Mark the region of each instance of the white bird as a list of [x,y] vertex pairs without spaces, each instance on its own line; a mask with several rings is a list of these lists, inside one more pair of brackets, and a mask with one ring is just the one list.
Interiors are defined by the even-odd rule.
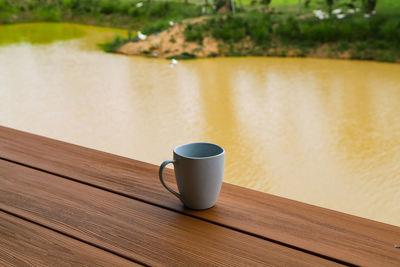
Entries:
[[173,21],[169,21],[169,25],[172,26],[176,25],[175,24],[175,22]]
[[136,4],[136,7],[139,8],[143,6],[143,4],[144,3],[140,2]]
[[146,40],[147,39],[147,35],[144,34],[139,31],[138,32],[138,38],[141,40]]
[[332,12],[332,14],[336,14],[334,15],[342,13],[342,10],[340,9],[334,9]]
[[345,16],[345,14],[338,14],[336,15],[338,19],[343,19]]
[[329,17],[328,14],[327,14],[321,10],[314,10],[313,12],[315,16],[316,17],[321,20],[325,19]]
[[179,63],[178,62],[177,60],[173,58],[171,61],[170,65],[168,65],[172,68]]

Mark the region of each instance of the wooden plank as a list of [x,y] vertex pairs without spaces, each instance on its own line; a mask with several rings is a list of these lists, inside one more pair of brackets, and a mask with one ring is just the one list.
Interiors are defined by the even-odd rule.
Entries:
[[74,266],[78,265],[83,266],[142,266],[118,256],[63,235],[10,215],[0,211],[0,266],[7,266],[11,265],[16,266],[46,265],[57,266]]
[[232,266],[275,265],[279,264],[291,266],[320,265],[337,265],[336,263],[311,255],[210,223],[109,192],[6,161],[0,160],[0,209],[27,219],[98,246],[104,249],[148,265],[195,265],[199,264]]
[[[94,185],[161,206],[259,236],[311,251],[350,263],[363,266],[389,265],[400,260],[399,250],[394,248],[394,244],[400,243],[400,228],[385,224],[294,201],[224,183],[217,205],[210,210],[198,212],[184,209],[180,202],[160,186],[158,178],[158,166],[153,165],[43,137],[3,127],[0,127],[0,157],[15,161],[63,175]],[[173,171],[167,171],[167,180],[174,184]]]

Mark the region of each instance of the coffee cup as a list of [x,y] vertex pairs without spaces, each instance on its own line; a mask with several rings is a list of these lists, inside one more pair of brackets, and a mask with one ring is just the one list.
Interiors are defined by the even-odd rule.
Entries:
[[[215,205],[221,189],[223,177],[225,161],[225,152],[223,148],[215,144],[203,142],[198,142],[178,146],[173,149],[173,159],[166,160],[161,165],[159,169],[159,177],[162,184],[165,188],[179,199],[187,208],[199,210],[210,208]],[[166,184],[163,174],[163,169],[170,163],[174,164],[174,171],[179,193],[175,191]]]

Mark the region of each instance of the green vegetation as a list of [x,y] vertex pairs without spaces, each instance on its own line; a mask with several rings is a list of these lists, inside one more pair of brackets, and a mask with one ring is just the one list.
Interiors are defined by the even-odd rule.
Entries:
[[[378,10],[377,14],[366,18],[363,12],[348,12],[349,8],[339,1],[335,1],[331,8],[340,8],[342,17],[333,14],[319,19],[312,13],[310,8],[303,10],[303,16],[299,17],[293,12],[270,12],[266,13],[255,11],[231,13],[212,17],[204,23],[187,25],[184,34],[187,41],[202,43],[205,37],[210,36],[220,41],[221,46],[225,47],[224,54],[233,56],[240,55],[265,55],[284,56],[290,54],[294,56],[305,56],[316,53],[318,49],[324,45],[328,47],[324,53],[331,57],[337,57],[344,53],[350,53],[352,59],[367,59],[392,62],[400,59],[400,9],[386,13]],[[288,6],[289,2],[298,4],[298,1],[280,1]],[[387,5],[380,5],[384,10],[388,8],[389,2],[383,2]],[[251,42],[251,45],[244,48],[244,44]],[[321,5],[322,8],[328,9],[327,5]],[[361,10],[361,2],[357,2],[360,10]]]
[[[201,7],[193,4],[186,4],[182,2],[156,2],[133,0],[54,0],[50,1],[36,0],[27,1],[25,0],[0,0],[0,24],[5,24],[31,22],[69,22],[134,30],[141,29],[143,33],[148,34],[157,33],[169,27],[169,21],[177,22],[187,18],[197,17],[202,14]],[[133,39],[116,36],[111,42],[107,43],[99,44],[100,48],[107,52],[113,52],[119,46]]]
[[[168,28],[170,21],[178,22],[184,19],[201,16],[203,6],[207,11],[208,18],[197,23],[186,22],[184,33],[186,41],[204,45],[204,37],[211,37],[219,42],[221,55],[250,55],[305,56],[319,54],[325,46],[325,53],[330,57],[348,57],[356,59],[371,59],[385,61],[400,61],[400,1],[380,0],[302,0],[299,7],[299,0],[237,0],[227,8],[233,11],[223,14],[216,14],[226,4],[226,0],[181,2],[168,1],[108,0],[0,0],[0,23],[6,24],[11,23],[49,21],[54,22],[63,21],[138,30],[147,35],[160,32]],[[111,52],[121,45],[131,40],[135,40],[135,36],[127,38],[117,36],[110,42],[99,45],[104,51]],[[329,11],[340,9],[339,13],[329,15]],[[192,54],[177,55],[186,58],[193,58]],[[312,12],[316,10],[320,10],[320,15]],[[365,17],[366,11],[371,18]],[[172,36],[170,42],[176,41]]]
[[162,30],[166,28],[170,20],[177,21],[187,18],[201,15],[201,7],[193,4],[185,4],[182,2],[154,2],[134,0],[54,0],[50,1],[38,0],[0,0],[0,24],[5,24],[27,22],[71,22],[94,25],[138,30],[144,26],[148,29],[148,33]]
[[98,45],[103,51],[108,52],[112,52],[116,51],[116,49],[130,40],[129,38],[127,39],[119,35],[115,35],[114,39],[113,40],[109,42],[103,43],[98,44]]

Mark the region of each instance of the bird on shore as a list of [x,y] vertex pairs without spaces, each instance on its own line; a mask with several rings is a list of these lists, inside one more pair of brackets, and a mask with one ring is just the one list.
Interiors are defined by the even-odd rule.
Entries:
[[146,40],[147,39],[147,35],[144,34],[139,31],[138,32],[138,38],[141,40]]
[[178,62],[177,60],[173,58],[171,61],[170,66],[172,68],[179,63]]

